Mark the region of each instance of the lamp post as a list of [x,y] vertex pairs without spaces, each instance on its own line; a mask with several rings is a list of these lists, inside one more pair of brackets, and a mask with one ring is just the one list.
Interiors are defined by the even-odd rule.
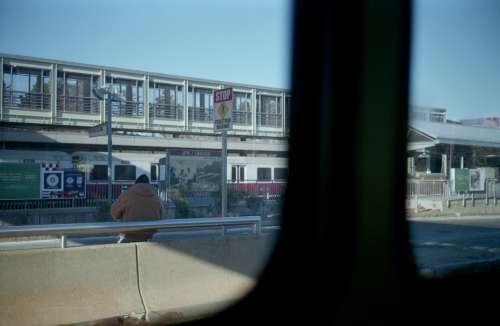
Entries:
[[93,90],[94,95],[100,100],[106,100],[105,104],[106,110],[106,119],[107,125],[106,125],[108,140],[107,148],[108,154],[108,188],[107,195],[108,203],[111,204],[112,202],[112,101],[124,102],[126,100],[115,92],[114,92],[111,86],[95,88]]

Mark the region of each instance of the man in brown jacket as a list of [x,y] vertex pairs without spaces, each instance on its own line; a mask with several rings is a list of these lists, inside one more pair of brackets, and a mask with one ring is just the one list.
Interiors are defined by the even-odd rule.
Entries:
[[[119,198],[111,205],[111,215],[115,220],[128,221],[137,221],[160,220],[164,213],[164,209],[159,199],[153,186],[149,184],[149,180],[147,176],[143,174],[136,180],[135,185],[130,188],[127,192],[120,194]],[[121,233],[118,243],[122,243],[143,241],[147,241],[151,239],[155,231],[150,230],[144,231],[133,231],[125,233]]]

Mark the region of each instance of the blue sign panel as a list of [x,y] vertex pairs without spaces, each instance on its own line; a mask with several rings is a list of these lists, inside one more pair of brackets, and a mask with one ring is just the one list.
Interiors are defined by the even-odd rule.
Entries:
[[43,178],[42,191],[62,191],[63,189],[63,171],[43,171]]
[[64,171],[64,197],[75,198],[86,198],[86,192],[85,173],[77,171]]

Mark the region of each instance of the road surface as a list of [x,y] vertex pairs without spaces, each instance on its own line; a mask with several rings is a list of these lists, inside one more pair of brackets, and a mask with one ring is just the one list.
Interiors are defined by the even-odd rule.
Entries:
[[500,216],[469,216],[465,217],[409,218],[410,234],[410,241],[413,247],[417,266],[422,270],[442,270],[444,273],[469,266],[476,266],[500,262]]

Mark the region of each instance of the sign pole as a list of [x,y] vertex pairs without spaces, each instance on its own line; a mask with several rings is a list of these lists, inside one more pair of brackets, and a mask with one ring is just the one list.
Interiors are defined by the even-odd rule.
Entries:
[[108,191],[107,195],[108,199],[108,203],[111,204],[112,202],[112,127],[111,120],[112,114],[111,101],[111,97],[108,93],[106,102],[107,110],[107,127],[108,143],[107,147],[108,153]]
[[226,217],[227,213],[227,131],[224,130],[222,133],[222,181],[221,188],[222,202],[221,200],[222,208],[222,217]]
[[214,98],[214,131],[222,131],[222,151],[221,156],[222,156],[221,191],[221,212],[223,217],[227,217],[227,130],[232,130],[232,110],[234,105],[233,92],[233,88],[227,88],[225,89],[215,90],[213,94]]

